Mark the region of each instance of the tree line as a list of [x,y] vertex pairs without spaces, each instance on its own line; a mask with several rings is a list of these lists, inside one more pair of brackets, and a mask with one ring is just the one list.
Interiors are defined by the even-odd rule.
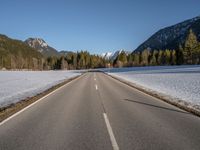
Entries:
[[190,30],[184,44],[180,45],[178,49],[176,50],[172,50],[168,49],[164,50],[151,50],[145,49],[144,51],[140,52],[134,52],[128,55],[124,52],[118,55],[116,59],[111,64],[115,67],[122,67],[141,66],[148,66],[167,65],[174,65],[193,64],[200,64],[200,41],[199,43],[195,34],[194,34],[192,30]]
[[72,53],[68,53],[67,55],[59,57],[48,57],[45,63],[44,64],[44,68],[45,70],[56,69],[60,69],[64,70],[69,69],[69,70],[76,69],[88,69],[101,68],[106,67],[106,64],[108,64],[108,60],[106,60],[100,56],[96,55],[91,55],[89,52],[85,51],[79,51],[81,52]]
[[22,41],[12,39],[4,35],[0,35],[0,71],[1,69],[12,70],[45,70],[66,69],[83,69],[96,68],[105,67],[107,62],[107,60],[97,55],[91,55],[89,52],[85,51],[75,52],[71,52],[61,55],[63,56],[58,56],[46,57],[44,56],[39,52],[37,50],[32,48],[26,44]]
[[2,68],[9,69],[29,69],[38,70],[43,68],[42,64],[45,60],[43,58],[42,54],[22,42],[23,41],[15,40],[11,39],[4,35],[0,35],[0,69],[4,69]]
[[44,70],[56,70],[63,69],[61,70],[84,69],[88,69],[110,67],[121,67],[144,66],[170,65],[196,64],[200,64],[200,43],[197,39],[196,35],[190,30],[188,35],[184,43],[185,44],[181,44],[177,50],[172,50],[168,49],[164,50],[150,50],[146,49],[141,52],[134,52],[127,55],[124,50],[117,56],[115,60],[111,61],[104,58],[98,55],[93,55],[86,51],[74,52],[68,53],[62,56],[54,56],[45,58],[38,52],[36,50],[29,47],[23,43],[18,41],[9,39],[3,36],[0,36],[0,69],[4,68],[9,69],[13,69]]
[[102,68],[106,66],[107,63],[108,65],[108,60],[106,60],[103,58],[97,55],[92,55],[88,53],[90,52],[84,51],[79,51],[81,52],[71,53],[58,57],[59,56],[46,57],[48,58],[40,57],[26,58],[20,57],[20,58],[13,55],[9,55],[5,57],[4,56],[0,56],[0,68],[10,69],[15,70],[20,69],[20,70],[24,69],[31,70],[68,70],[85,69]]

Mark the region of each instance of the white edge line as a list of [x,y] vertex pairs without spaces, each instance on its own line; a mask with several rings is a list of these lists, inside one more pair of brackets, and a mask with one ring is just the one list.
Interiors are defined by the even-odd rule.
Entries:
[[105,121],[106,125],[110,138],[112,144],[113,150],[119,150],[119,147],[116,141],[112,128],[110,124],[107,116],[106,113],[103,113],[103,114]]
[[[0,127],[2,125],[11,119],[23,112],[34,105],[47,97],[52,94],[59,90],[65,86],[69,83],[71,82],[69,82],[67,83],[55,90],[41,98],[31,104],[19,111],[15,113],[1,122],[0,123]],[[67,79],[70,80],[70,79],[71,78]]]

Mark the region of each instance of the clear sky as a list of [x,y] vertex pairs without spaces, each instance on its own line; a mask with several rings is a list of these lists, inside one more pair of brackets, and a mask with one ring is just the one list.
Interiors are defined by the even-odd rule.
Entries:
[[54,47],[58,50],[87,50],[93,53],[100,53],[108,51],[113,51],[121,49],[133,50],[151,35],[159,29],[200,15],[200,0],[0,0],[0,33],[16,39],[24,40],[29,37],[39,37],[44,39],[50,46]]

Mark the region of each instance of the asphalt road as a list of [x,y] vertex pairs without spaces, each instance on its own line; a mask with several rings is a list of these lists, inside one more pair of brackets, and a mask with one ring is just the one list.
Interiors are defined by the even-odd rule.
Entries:
[[157,150],[155,149],[164,150],[200,150],[200,118],[193,115],[141,92],[126,85],[102,73],[87,73],[67,84],[60,89],[26,109],[22,112],[5,122],[0,124],[0,150],[113,150]]

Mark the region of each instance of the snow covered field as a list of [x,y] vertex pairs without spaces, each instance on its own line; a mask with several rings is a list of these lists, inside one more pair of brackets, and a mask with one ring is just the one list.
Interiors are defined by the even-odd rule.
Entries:
[[106,70],[109,74],[119,78],[121,78],[127,81],[143,87],[148,90],[155,91],[156,93],[160,93],[164,95],[168,96],[174,100],[182,100],[191,103],[193,106],[196,105],[200,106],[200,66],[195,65],[197,66],[173,66],[151,67],[137,67],[116,69],[108,69]]
[[3,107],[16,102],[18,101],[35,95],[46,90],[47,89],[67,79],[80,75],[80,72],[76,71],[0,71],[0,107]]

